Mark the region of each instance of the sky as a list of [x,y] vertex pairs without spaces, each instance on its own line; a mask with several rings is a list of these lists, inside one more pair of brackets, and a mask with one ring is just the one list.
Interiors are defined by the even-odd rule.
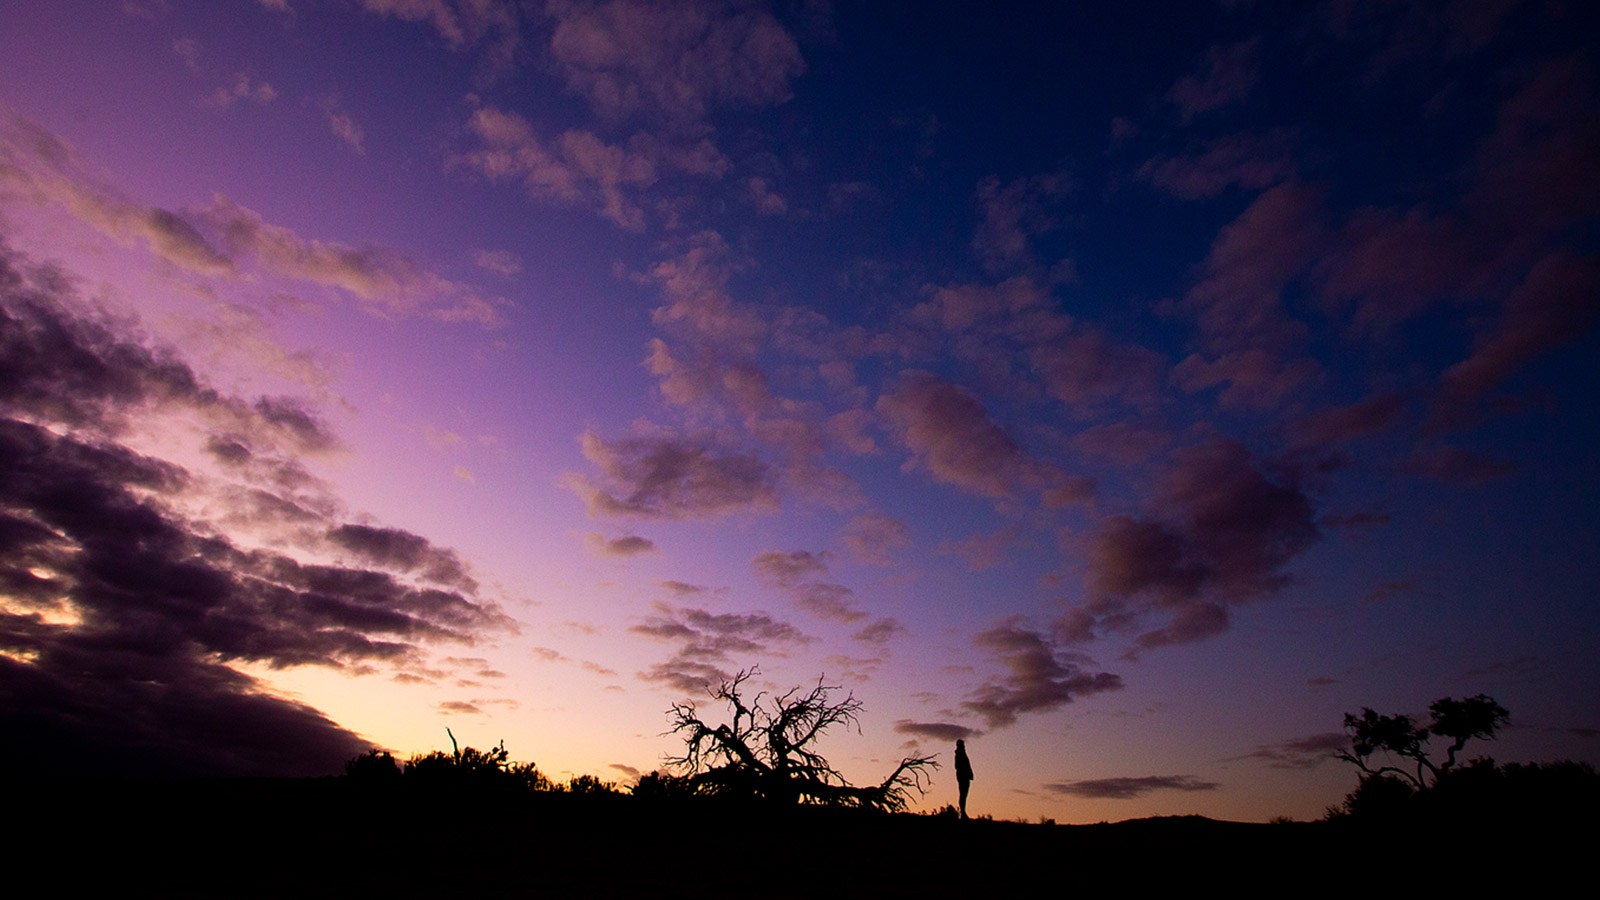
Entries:
[[819,747],[855,783],[877,782],[906,754],[939,754],[924,811],[954,802],[953,740],[968,742],[975,815],[1082,822],[1192,813],[1227,819],[1314,818],[1354,786],[1354,770],[1332,759],[1347,711],[1424,713],[1434,699],[1489,694],[1511,711],[1510,726],[1476,751],[1503,761],[1600,760],[1600,252],[1600,61],[1589,4],[1489,0],[1058,4],[436,0],[0,0],[0,720],[35,770],[173,775],[323,775],[371,745],[407,754],[496,742],[557,778],[586,773],[625,784],[679,749],[666,712],[682,699],[717,717],[707,687],[754,667],[759,691],[832,684],[863,703],[858,729],[831,732]]

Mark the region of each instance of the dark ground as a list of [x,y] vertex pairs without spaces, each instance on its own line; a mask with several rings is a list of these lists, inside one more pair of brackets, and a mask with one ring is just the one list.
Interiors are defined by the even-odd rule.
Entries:
[[474,898],[503,897],[987,897],[1008,892],[1048,897],[1108,888],[1145,894],[1151,888],[1223,887],[1230,894],[1382,895],[1358,887],[1478,885],[1480,877],[1510,875],[1524,890],[1564,871],[1591,871],[1595,828],[1520,827],[1433,835],[1334,823],[1249,824],[1180,817],[1062,826],[867,814],[807,807],[780,814],[705,801],[652,803],[621,795],[522,794],[331,779],[300,780],[11,782],[6,807],[25,831],[2,844],[12,871],[46,871],[51,896]]

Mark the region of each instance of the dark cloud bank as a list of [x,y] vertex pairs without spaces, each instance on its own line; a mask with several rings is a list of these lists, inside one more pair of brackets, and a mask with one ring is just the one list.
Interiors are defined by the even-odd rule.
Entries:
[[[312,411],[290,400],[266,398],[253,402],[221,395],[174,355],[121,336],[101,318],[75,312],[66,276],[28,262],[0,243],[0,728],[8,737],[0,757],[14,771],[41,773],[175,775],[300,775],[329,773],[367,744],[311,706],[278,697],[228,663],[331,666],[353,672],[420,662],[425,641],[465,642],[508,621],[484,598],[457,555],[403,530],[341,522],[326,510],[338,508],[296,462],[298,455],[323,451],[336,442]],[[142,454],[124,443],[129,422],[158,413],[180,415],[218,432],[208,441],[213,456],[241,477],[260,476],[261,483],[230,487],[226,496],[255,499],[234,506],[233,518],[292,529],[298,549],[347,560],[345,565],[310,563],[301,551],[253,549],[237,542],[215,524],[182,513],[182,497],[220,490],[200,473]]]

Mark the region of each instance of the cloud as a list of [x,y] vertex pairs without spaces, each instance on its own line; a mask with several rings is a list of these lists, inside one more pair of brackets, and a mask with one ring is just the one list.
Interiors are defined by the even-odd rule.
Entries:
[[1273,744],[1259,745],[1251,752],[1236,758],[1242,760],[1260,760],[1274,768],[1301,769],[1314,767],[1334,758],[1334,752],[1349,747],[1350,736],[1343,732],[1326,732],[1307,737],[1292,739]]
[[206,275],[229,278],[236,273],[234,261],[215,248],[187,219],[168,210],[132,204],[108,189],[95,185],[81,170],[85,167],[76,150],[47,130],[7,109],[0,108],[0,189],[38,206],[59,205],[77,218],[126,246],[142,239],[153,253],[179,266]]
[[1293,179],[1298,171],[1291,152],[1294,141],[1294,133],[1280,129],[1261,136],[1245,133],[1229,135],[1206,142],[1194,154],[1182,156],[1158,156],[1143,163],[1135,174],[1141,180],[1181,198],[1193,200],[1217,196],[1229,187],[1236,185],[1243,190],[1256,191]]
[[1179,452],[1161,476],[1149,504],[1150,518],[1112,516],[1103,520],[1091,543],[1086,588],[1104,609],[1121,611],[1125,601],[1141,598],[1172,616],[1167,626],[1141,635],[1137,643],[1146,648],[1201,639],[1226,629],[1228,605],[1275,594],[1291,581],[1282,569],[1319,538],[1310,500],[1294,486],[1276,483],[1261,473],[1244,447],[1229,439],[1220,438]]
[[[243,546],[222,523],[190,513],[241,493],[192,469],[140,453],[121,442],[121,422],[136,408],[149,417],[225,408],[244,434],[295,433],[290,404],[229,398],[210,388],[170,352],[152,349],[66,311],[63,278],[35,280],[13,253],[0,251],[0,364],[15,372],[39,346],[51,346],[55,365],[33,369],[22,385],[8,378],[0,406],[0,576],[7,590],[0,614],[0,725],[30,739],[5,751],[7,761],[25,760],[35,772],[93,771],[110,775],[304,775],[328,773],[367,745],[309,706],[273,696],[261,682],[228,666],[242,661],[277,668],[312,665],[361,671],[376,665],[413,665],[434,642],[470,643],[511,623],[482,597],[454,554],[400,529],[336,524],[305,505],[250,488],[298,510],[322,527],[282,532],[305,538],[258,547]],[[225,471],[253,463],[255,456],[236,439],[216,443]],[[353,566],[309,562],[326,548],[325,540],[355,555]]]
[[791,625],[760,612],[744,614],[712,613],[703,609],[655,603],[656,614],[629,628],[630,632],[661,641],[678,644],[678,649],[670,659],[638,674],[643,681],[665,684],[684,693],[700,693],[731,677],[721,666],[730,662],[733,655],[780,655],[779,647],[808,643],[811,639]]
[[820,618],[845,624],[853,624],[866,618],[868,614],[854,606],[855,596],[853,591],[844,585],[823,583],[805,583],[792,586],[788,592],[797,605]]
[[827,572],[826,554],[813,554],[808,551],[768,551],[757,555],[751,562],[752,570],[764,581],[783,589],[795,604],[820,618],[850,625],[865,619],[868,614],[854,607],[855,596],[853,591],[844,585],[802,581],[807,575]]
[[178,38],[172,42],[171,47],[174,53],[184,60],[191,72],[199,72],[199,57],[202,49],[200,43],[195,38]]
[[810,573],[825,573],[828,568],[824,555],[813,554],[808,551],[767,551],[759,554],[751,560],[751,567],[758,576],[780,586],[790,587]]
[[246,99],[259,104],[269,103],[276,99],[278,93],[269,83],[258,79],[248,72],[239,72],[229,84],[217,88],[205,101],[210,105],[224,109],[229,107],[237,101]]
[[852,639],[864,643],[885,644],[898,634],[903,633],[908,629],[899,621],[891,617],[877,619],[852,634]]
[[1154,791],[1171,790],[1190,792],[1215,790],[1221,787],[1220,783],[1205,781],[1189,775],[1157,776],[1127,777],[1044,784],[1043,789],[1054,793],[1091,799],[1134,799]]
[[1017,526],[1008,526],[988,535],[979,534],[957,541],[947,541],[940,544],[936,552],[942,555],[953,555],[961,557],[971,571],[981,571],[1003,565],[1007,562],[1005,550],[1026,544]]
[[1124,466],[1138,466],[1164,451],[1172,443],[1173,435],[1164,428],[1123,421],[1086,428],[1071,439],[1072,446],[1080,452]]
[[1055,303],[1046,286],[1029,276],[1018,275],[995,284],[973,283],[925,287],[928,298],[910,311],[908,318],[919,326],[938,329],[951,334],[986,333],[1021,341],[1051,341],[1071,325],[1071,321],[1054,312]]
[[649,153],[606,143],[591,132],[571,129],[549,143],[539,138],[526,120],[517,114],[486,107],[475,110],[467,127],[483,144],[461,159],[492,180],[507,178],[520,180],[533,198],[561,205],[588,207],[625,230],[640,231],[645,227],[644,213],[637,195],[658,180],[657,160]]
[[323,102],[322,107],[331,132],[359,155],[364,155],[364,131],[341,105],[337,98],[326,98]]
[[1228,386],[1219,394],[1219,405],[1225,409],[1269,410],[1282,406],[1289,397],[1319,377],[1321,369],[1317,362],[1307,357],[1285,361],[1270,351],[1255,349],[1228,353],[1209,359],[1196,353],[1182,360],[1172,371],[1173,381],[1183,390],[1194,394],[1223,384]]
[[598,113],[616,120],[634,114],[678,120],[698,120],[714,105],[762,106],[785,102],[790,97],[790,81],[804,72],[805,66],[795,41],[771,14],[755,5],[726,2],[684,4],[638,0],[610,0],[606,2],[558,2],[547,5],[547,13],[556,21],[549,43],[550,57],[570,88],[583,95]]
[[648,273],[659,285],[666,302],[651,313],[657,325],[685,327],[695,336],[737,359],[753,356],[767,335],[767,325],[756,312],[745,305],[737,303],[729,292],[729,279],[741,266],[720,234],[709,230],[696,233],[686,240],[680,255],[656,264]]
[[1435,420],[1450,418],[1454,405],[1464,404],[1493,390],[1518,370],[1551,349],[1575,340],[1589,332],[1600,318],[1600,265],[1595,258],[1577,258],[1557,252],[1538,261],[1507,299],[1502,319],[1479,335],[1470,356],[1448,368],[1440,377],[1441,399],[1435,411]]
[[386,315],[403,316],[422,312],[440,321],[473,322],[487,327],[499,325],[502,317],[494,304],[477,296],[469,289],[430,272],[406,256],[381,247],[358,248],[340,243],[305,238],[286,228],[265,222],[257,212],[240,206],[219,194],[199,216],[220,232],[222,244],[235,256],[253,256],[262,268],[277,275],[340,288],[366,301],[369,309]]
[[362,300],[369,312],[395,318],[419,315],[445,322],[469,322],[488,327],[501,325],[504,301],[484,298],[467,286],[443,278],[403,254],[380,247],[363,248],[306,238],[287,228],[265,222],[259,214],[217,193],[206,208],[182,213],[134,204],[86,173],[88,168],[75,149],[39,126],[7,110],[0,110],[0,190],[39,206],[56,206],[121,244],[131,245],[142,240],[153,254],[177,266],[207,277],[236,281],[248,276],[247,264],[253,262],[264,274],[342,289]]
[[521,273],[524,264],[517,255],[505,250],[490,250],[480,249],[475,252],[474,261],[478,266],[496,274],[508,277]]
[[503,70],[512,63],[520,44],[520,17],[516,0],[359,0],[360,5],[368,12],[381,17],[393,17],[403,21],[428,24],[442,37],[450,48],[457,51],[480,45],[486,45],[486,61],[491,71]]
[[999,273],[1034,264],[1030,239],[1054,228],[1058,224],[1048,213],[1049,207],[1065,195],[1072,183],[1064,173],[1049,173],[1015,180],[1002,186],[997,176],[990,176],[979,183],[976,194],[981,217],[971,243],[974,252],[988,271]]
[[1101,413],[1105,407],[1115,404],[1147,410],[1157,405],[1168,363],[1160,353],[1135,344],[1118,344],[1102,331],[1080,326],[1070,333],[1031,348],[1027,357],[1049,394],[1062,402],[1078,417],[1087,418]]
[[856,558],[862,562],[883,566],[891,565],[891,553],[905,549],[911,545],[909,529],[905,524],[876,511],[871,511],[854,517],[846,524],[842,540]]
[[1292,426],[1291,431],[1293,443],[1302,448],[1331,448],[1380,433],[1400,421],[1411,398],[1400,392],[1386,392],[1369,397],[1350,405],[1327,408],[1309,416]]
[[108,321],[69,313],[58,284],[33,278],[21,269],[21,260],[0,243],[0,291],[4,291],[4,306],[0,308],[0,410],[113,435],[127,429],[134,420],[161,410],[180,409],[230,437],[215,446],[240,463],[254,456],[252,450],[326,453],[340,445],[318,416],[296,399],[261,397],[252,402],[222,394],[205,384],[197,373],[170,351],[122,339]]
[[692,439],[669,437],[643,437],[607,441],[588,431],[581,438],[584,455],[601,470],[598,481],[582,475],[569,475],[566,483],[584,499],[591,515],[667,519],[708,518],[740,512],[772,512],[778,508],[773,469],[755,456],[736,453],[720,453]]
[[750,177],[745,184],[749,201],[759,215],[766,216],[780,216],[788,212],[788,205],[784,197],[772,191],[769,187],[766,179],[758,177]]
[[1044,469],[1026,455],[1002,428],[990,420],[980,400],[973,393],[924,371],[909,370],[902,374],[897,389],[878,398],[877,410],[892,427],[901,443],[914,454],[911,464],[925,466],[936,481],[951,484],[978,495],[994,498],[1014,497],[1020,485],[1039,481]]
[[1447,60],[1476,52],[1502,33],[1501,20],[1518,5],[1514,0],[1439,0],[1428,3],[1404,4],[1392,7],[1352,3],[1327,4],[1317,9],[1317,19],[1338,39],[1364,46],[1368,79],[1374,81],[1393,76],[1419,65],[1438,67]]
[[920,723],[907,720],[898,720],[894,726],[894,732],[944,742],[969,739],[981,735],[981,731],[962,725],[951,723]]
[[1256,60],[1257,39],[1249,39],[1232,45],[1215,45],[1209,48],[1202,71],[1181,77],[1169,91],[1168,97],[1179,109],[1186,123],[1200,114],[1223,108],[1244,100],[1258,80],[1258,66]]
[[1398,467],[1402,473],[1425,477],[1444,484],[1464,484],[1476,487],[1515,471],[1517,467],[1513,462],[1493,459],[1467,449],[1450,445],[1420,446]]
[[875,453],[877,449],[876,441],[867,433],[867,429],[876,423],[876,418],[872,411],[863,409],[850,409],[835,414],[826,421],[825,430],[831,440],[851,453],[857,455],[869,455]]
[[588,533],[585,537],[585,542],[591,552],[601,556],[628,558],[658,552],[653,541],[639,536],[629,535],[614,539],[608,539],[601,533]]
[[1202,279],[1186,293],[1178,308],[1195,316],[1201,352],[1180,363],[1173,375],[1181,387],[1192,392],[1228,382],[1222,398],[1225,404],[1250,408],[1273,408],[1319,370],[1307,359],[1283,360],[1298,349],[1310,332],[1306,325],[1290,315],[1283,301],[1283,292],[1326,247],[1327,237],[1319,218],[1322,192],[1292,182],[1266,190],[1236,219],[1219,232],[1205,261]]
[[465,565],[455,551],[435,547],[426,538],[401,529],[351,524],[342,524],[330,530],[327,535],[333,543],[354,554],[363,562],[414,574],[427,581],[469,592],[477,591],[478,584],[467,574]]
[[1091,674],[1082,670],[1076,661],[1063,657],[1049,641],[1037,633],[1009,623],[977,634],[973,640],[974,645],[990,652],[1008,671],[1008,675],[983,685],[961,704],[963,708],[984,718],[991,729],[1012,725],[1020,714],[1053,710],[1081,696],[1122,688],[1120,676],[1104,672]]

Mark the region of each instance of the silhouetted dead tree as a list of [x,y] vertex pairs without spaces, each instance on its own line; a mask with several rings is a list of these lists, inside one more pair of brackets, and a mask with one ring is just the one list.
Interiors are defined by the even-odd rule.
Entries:
[[840,688],[819,683],[803,696],[798,687],[763,703],[764,691],[747,700],[740,692],[757,670],[742,671],[711,692],[712,697],[731,706],[732,722],[711,727],[702,721],[693,702],[675,703],[670,711],[672,733],[682,735],[687,746],[683,755],[666,760],[670,766],[686,773],[692,790],[701,794],[755,796],[784,804],[811,803],[900,811],[906,808],[913,790],[920,796],[928,786],[928,770],[939,767],[933,757],[906,757],[880,785],[853,786],[812,746],[825,731],[836,725],[859,728],[857,716],[863,705],[851,695],[837,702],[830,695]]

